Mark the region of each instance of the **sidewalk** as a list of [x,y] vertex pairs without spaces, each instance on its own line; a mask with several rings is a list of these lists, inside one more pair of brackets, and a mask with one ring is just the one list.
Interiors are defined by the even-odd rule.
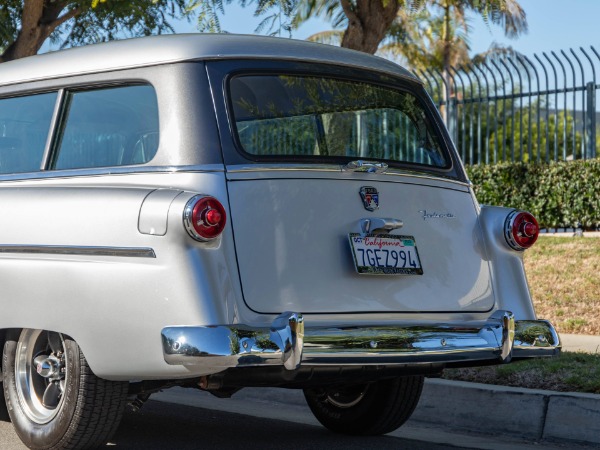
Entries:
[[[600,445],[600,395],[575,393],[564,393],[551,391],[519,388],[435,379],[428,379],[419,405],[412,418],[419,422],[442,425],[453,430],[462,430],[474,432],[505,433],[540,441],[574,442],[592,445],[597,449]],[[575,352],[600,353],[600,336],[560,334],[563,351]]]
[[558,232],[554,231],[544,231],[539,234],[540,237],[565,237],[563,238],[576,237],[600,238],[600,231],[587,231],[583,232],[580,230],[570,230],[568,231],[562,231]]
[[571,334],[560,334],[560,338],[562,343],[562,351],[575,352],[600,353],[600,336],[581,335]]

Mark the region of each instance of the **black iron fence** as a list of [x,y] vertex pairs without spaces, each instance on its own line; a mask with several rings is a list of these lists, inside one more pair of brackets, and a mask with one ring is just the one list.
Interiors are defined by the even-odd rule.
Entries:
[[472,64],[458,67],[452,67],[445,71],[433,70],[417,71],[417,75],[423,78],[447,125],[464,162],[468,164],[486,164],[507,161],[536,162],[595,158],[598,152],[599,139],[596,132],[600,129],[600,115],[596,110],[596,97],[600,87],[596,79],[596,69],[600,67],[600,55],[594,48],[534,54],[530,57],[512,52],[493,56]]

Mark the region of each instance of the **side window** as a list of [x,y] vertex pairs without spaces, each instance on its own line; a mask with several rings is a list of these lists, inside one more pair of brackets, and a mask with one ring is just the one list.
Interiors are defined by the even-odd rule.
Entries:
[[51,169],[62,169],[85,168],[142,164],[151,160],[155,155],[158,148],[158,110],[156,94],[153,88],[147,85],[136,85],[122,87],[68,92],[57,140],[54,149],[54,157]]
[[47,93],[20,97],[0,99],[0,174],[31,172],[40,170],[57,94],[53,93]]

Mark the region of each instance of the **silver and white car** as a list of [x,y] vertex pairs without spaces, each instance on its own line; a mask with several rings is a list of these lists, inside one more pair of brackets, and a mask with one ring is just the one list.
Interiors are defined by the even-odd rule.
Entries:
[[68,50],[2,64],[0,74],[0,336],[3,346],[3,391],[10,417],[19,436],[31,448],[93,448],[107,441],[116,428],[127,403],[142,404],[151,393],[175,385],[199,388],[225,398],[248,385],[303,389],[310,408],[325,428],[345,434],[370,435],[388,433],[407,420],[418,402],[425,376],[439,376],[444,368],[505,363],[518,358],[556,355],[560,350],[559,337],[550,323],[536,319],[523,267],[522,252],[535,242],[540,228],[531,214],[508,208],[480,206],[446,130],[418,78],[391,62],[358,52],[292,40],[232,35],[182,35],[137,39]]

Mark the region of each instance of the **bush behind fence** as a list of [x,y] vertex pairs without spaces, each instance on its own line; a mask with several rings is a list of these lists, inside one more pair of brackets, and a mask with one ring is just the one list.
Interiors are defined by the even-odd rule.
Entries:
[[564,162],[536,163],[505,163],[493,165],[471,165],[466,167],[469,176],[474,185],[475,192],[480,203],[490,205],[507,206],[529,211],[536,216],[542,228],[581,228],[591,230],[600,228],[600,187],[597,182],[600,178],[600,159],[592,159]]

